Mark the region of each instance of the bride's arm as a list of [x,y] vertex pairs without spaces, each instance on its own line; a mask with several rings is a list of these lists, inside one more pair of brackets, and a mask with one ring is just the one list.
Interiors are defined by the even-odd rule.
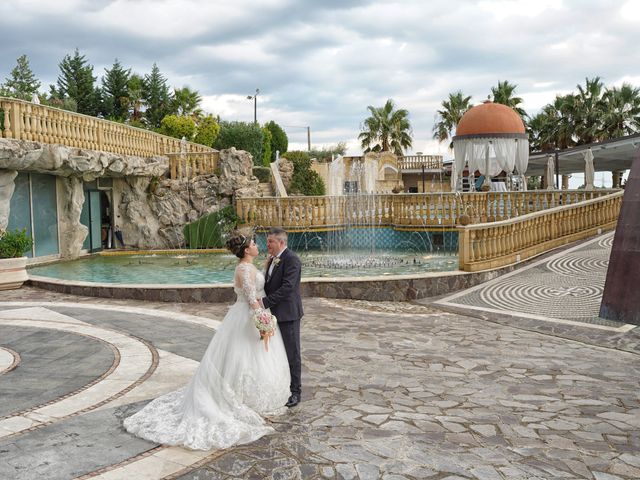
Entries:
[[239,285],[243,293],[246,297],[251,308],[255,310],[260,308],[260,305],[257,300],[256,285],[255,286],[257,269],[253,265],[247,264],[240,264],[237,270],[237,277]]

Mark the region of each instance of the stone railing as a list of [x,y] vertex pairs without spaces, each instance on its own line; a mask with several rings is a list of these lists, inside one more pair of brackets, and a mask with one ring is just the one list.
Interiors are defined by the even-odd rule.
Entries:
[[[3,127],[0,131],[0,137],[4,138],[33,141],[108,152],[123,155],[147,157],[181,151],[181,140],[123,124],[11,98],[0,97],[0,109],[3,113]],[[211,148],[190,142],[186,142],[186,153],[215,152]]]
[[568,205],[559,206],[507,220],[463,226],[459,227],[459,269],[471,272],[496,268],[515,263],[574,241],[608,230],[615,228],[621,205],[624,191],[618,192]]
[[208,152],[174,153],[165,154],[169,159],[169,173],[172,180],[188,179],[200,175],[206,175],[215,173],[218,167],[219,159],[219,152],[215,150]]
[[439,155],[414,155],[410,156],[406,156],[398,157],[398,166],[401,170],[420,169],[424,166],[428,170],[442,170],[443,166],[443,157]]
[[424,228],[444,227],[453,228],[460,223],[463,215],[472,223],[479,223],[500,221],[560,206],[569,205],[611,194],[614,190],[567,190],[563,191],[490,192],[465,193],[385,194],[310,197],[264,198],[239,198],[236,203],[236,209],[242,223],[261,227],[278,225],[291,230],[316,229],[354,225],[365,225],[376,226],[389,225],[419,229]]

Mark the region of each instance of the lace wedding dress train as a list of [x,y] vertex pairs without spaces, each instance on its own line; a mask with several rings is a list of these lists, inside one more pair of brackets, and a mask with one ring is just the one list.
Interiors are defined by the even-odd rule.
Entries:
[[238,299],[227,313],[209,345],[193,377],[187,386],[153,400],[139,412],[124,420],[124,427],[131,433],[156,443],[178,445],[200,450],[223,449],[233,445],[251,442],[273,431],[264,421],[263,416],[281,413],[286,410],[284,406],[290,394],[290,375],[286,354],[279,327],[271,338],[268,353],[253,322],[251,304],[258,298],[264,295],[264,276],[251,264],[241,262],[236,269],[234,288]]

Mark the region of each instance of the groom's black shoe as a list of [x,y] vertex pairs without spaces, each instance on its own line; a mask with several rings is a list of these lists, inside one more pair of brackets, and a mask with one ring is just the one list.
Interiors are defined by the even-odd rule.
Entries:
[[300,398],[299,394],[292,394],[289,398],[285,406],[290,408],[295,406],[299,404],[300,400]]

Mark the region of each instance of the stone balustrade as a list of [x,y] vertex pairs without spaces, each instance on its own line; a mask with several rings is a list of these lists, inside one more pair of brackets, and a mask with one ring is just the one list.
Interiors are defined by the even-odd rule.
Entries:
[[419,170],[423,166],[428,170],[442,170],[443,166],[443,157],[439,155],[412,155],[406,156],[398,157],[398,167],[402,170],[410,170],[414,169]]
[[261,227],[278,225],[293,231],[308,229],[320,229],[357,225],[410,227],[415,229],[441,227],[453,228],[460,223],[460,219],[465,214],[472,223],[497,222],[560,206],[570,205],[608,195],[618,190],[592,190],[594,191],[578,190],[549,191],[452,193],[402,194],[375,194],[367,195],[277,198],[271,197],[237,199],[236,208],[241,223]]
[[[0,125],[0,137],[12,139],[32,141],[107,152],[118,154],[145,157],[181,152],[181,141],[175,138],[119,123],[11,98],[0,97],[0,111],[3,115],[3,125]],[[189,153],[212,153],[217,151],[209,147],[189,142],[182,149]]]
[[459,269],[472,272],[496,268],[515,263],[574,241],[591,236],[603,231],[615,228],[622,202],[623,192],[620,191],[606,195],[582,200],[575,203],[569,203],[506,220],[462,226],[459,227]]
[[214,150],[210,152],[201,152],[166,154],[169,158],[169,172],[171,180],[181,180],[187,178],[192,178],[199,175],[208,175],[216,172],[218,165],[220,156],[218,151]]

